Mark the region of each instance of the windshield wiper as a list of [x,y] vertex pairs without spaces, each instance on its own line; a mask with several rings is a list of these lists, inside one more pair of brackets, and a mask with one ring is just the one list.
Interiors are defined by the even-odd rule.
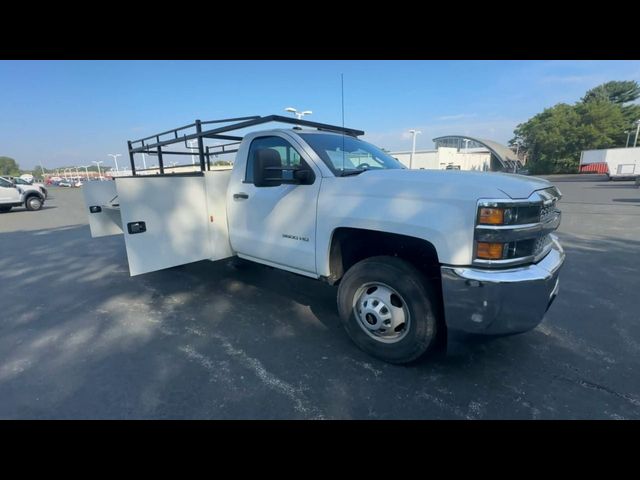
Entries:
[[355,169],[353,170],[345,170],[341,172],[340,177],[348,176],[357,175],[367,170],[365,169]]

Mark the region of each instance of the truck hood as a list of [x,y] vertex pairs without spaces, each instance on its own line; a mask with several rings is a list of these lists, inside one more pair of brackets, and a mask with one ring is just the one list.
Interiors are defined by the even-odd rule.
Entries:
[[514,174],[491,172],[483,172],[452,170],[424,170],[390,169],[388,170],[370,170],[358,175],[361,179],[380,180],[407,185],[432,184],[451,185],[463,190],[468,193],[477,193],[479,199],[489,195],[497,189],[512,199],[526,199],[535,191],[553,186],[548,180]]
[[41,193],[41,191],[37,186],[33,185],[16,185],[17,189],[21,192],[22,192],[37,191],[35,192]]

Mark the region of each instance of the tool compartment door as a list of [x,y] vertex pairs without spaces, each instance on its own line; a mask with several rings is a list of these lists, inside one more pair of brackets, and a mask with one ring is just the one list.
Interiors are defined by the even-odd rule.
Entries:
[[131,276],[142,274],[210,258],[209,223],[204,177],[201,173],[187,176],[177,175],[123,177],[116,180],[129,267]]
[[226,198],[227,190],[231,175],[231,169],[204,172],[209,221],[210,260],[218,260],[230,257],[234,254],[231,247],[229,238],[226,203]]
[[91,233],[93,238],[119,234],[123,233],[117,196],[116,185],[115,181],[86,181],[82,187],[86,210],[88,216]]

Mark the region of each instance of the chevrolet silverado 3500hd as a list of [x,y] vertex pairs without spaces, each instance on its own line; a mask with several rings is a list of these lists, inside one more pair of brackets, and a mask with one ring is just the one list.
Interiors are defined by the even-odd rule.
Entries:
[[[559,191],[546,180],[510,174],[480,172],[409,170],[380,149],[357,138],[365,132],[342,127],[274,115],[236,118],[192,124],[128,143],[132,175],[105,182],[86,182],[84,193],[93,237],[123,232],[131,276],[205,259],[219,260],[235,256],[337,285],[338,312],[348,334],[361,349],[388,362],[407,363],[429,351],[448,329],[483,334],[510,334],[528,331],[540,323],[558,291],[558,277],[565,255],[554,233],[560,224]],[[199,171],[178,174],[165,172],[165,155],[191,155],[189,140],[198,142]],[[136,171],[134,156],[141,153],[158,156],[158,171]],[[217,155],[235,153],[232,169],[213,169],[210,162]],[[254,131],[238,136],[237,131],[271,122],[289,124],[293,127]],[[218,141],[217,145],[204,145],[208,140]],[[184,150],[169,147],[184,144]]]

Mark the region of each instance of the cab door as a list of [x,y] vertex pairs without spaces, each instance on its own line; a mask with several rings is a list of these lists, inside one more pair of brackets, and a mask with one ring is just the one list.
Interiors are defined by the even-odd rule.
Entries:
[[0,178],[0,203],[20,203],[20,193],[18,189],[9,181],[3,178]]
[[[242,182],[234,182],[228,190],[227,199],[230,239],[232,247],[240,256],[311,276],[316,276],[315,248],[316,244],[316,217],[317,201],[321,180],[321,173],[314,164],[302,154],[302,148],[294,144],[288,138],[275,134],[254,138],[249,147],[246,169]],[[256,186],[253,181],[253,159],[258,149],[270,149],[278,152],[282,166],[301,166],[313,171],[313,183],[305,185],[282,184],[277,186],[261,187]],[[288,172],[282,172],[285,179]]]

